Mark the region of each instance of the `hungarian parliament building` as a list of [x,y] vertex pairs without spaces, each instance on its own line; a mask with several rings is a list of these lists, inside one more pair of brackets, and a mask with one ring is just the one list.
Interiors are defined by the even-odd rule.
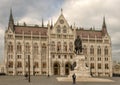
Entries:
[[[75,57],[74,42],[77,36],[81,37],[82,43],[83,53],[85,57],[85,64],[90,70],[91,77],[92,76],[112,77],[112,48],[111,39],[107,31],[107,25],[106,27],[105,17],[103,17],[103,20],[102,25],[98,31],[94,28],[87,29],[79,27],[76,27],[75,24],[73,26],[68,24],[68,23],[64,16],[62,10],[56,22],[53,24],[49,21],[47,25],[44,25],[43,19],[41,22],[41,26],[37,25],[27,25],[26,23],[20,24],[19,23],[15,24],[13,14],[12,16],[12,11],[11,9],[8,25],[8,27],[5,32],[4,41],[5,41],[4,48],[4,53],[5,73],[8,75],[25,75],[29,70],[29,65],[30,67],[30,74],[33,75],[58,75],[62,76],[69,75],[71,68],[71,66],[75,60]],[[31,62],[29,64],[28,60],[29,61]]]

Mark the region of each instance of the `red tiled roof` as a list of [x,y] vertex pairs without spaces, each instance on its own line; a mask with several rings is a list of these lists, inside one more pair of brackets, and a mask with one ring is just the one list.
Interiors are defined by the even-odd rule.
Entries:
[[76,31],[77,37],[78,35],[84,38],[87,38],[89,35],[89,38],[95,38],[95,36],[98,38],[102,38],[102,32],[101,31],[91,30],[86,30],[82,29],[82,30],[79,29]]
[[15,33],[18,34],[22,34],[23,31],[25,35],[26,34],[31,34],[31,31],[33,35],[40,35],[38,34],[43,35],[47,35],[47,27],[42,27],[28,26],[15,26]]

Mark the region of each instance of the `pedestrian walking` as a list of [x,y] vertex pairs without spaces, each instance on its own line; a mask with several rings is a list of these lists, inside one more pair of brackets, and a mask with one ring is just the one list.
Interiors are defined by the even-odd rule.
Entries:
[[74,85],[76,82],[76,77],[75,72],[72,76],[73,82]]

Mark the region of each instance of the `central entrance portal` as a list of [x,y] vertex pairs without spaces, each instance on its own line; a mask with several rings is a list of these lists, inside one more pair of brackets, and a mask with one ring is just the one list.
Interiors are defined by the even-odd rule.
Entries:
[[54,63],[54,67],[53,65],[54,71],[54,75],[60,75],[60,64],[58,63]]

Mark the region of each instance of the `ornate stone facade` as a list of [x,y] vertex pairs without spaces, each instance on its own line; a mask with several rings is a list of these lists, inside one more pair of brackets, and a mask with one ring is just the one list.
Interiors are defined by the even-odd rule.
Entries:
[[111,41],[109,34],[108,35],[107,30],[105,22],[105,18],[104,17],[102,29],[100,30],[96,30],[93,28],[86,30],[84,28],[80,28],[78,29],[75,25],[73,26],[69,26],[69,25],[62,12],[54,25],[48,23],[45,27],[42,21],[42,26],[34,25],[36,26],[28,26],[28,25],[24,23],[24,25],[14,24],[14,20],[12,15],[12,11],[11,10],[9,21],[8,28],[5,32],[5,44],[4,48],[5,66],[5,72],[9,75],[23,75],[28,72],[28,56],[30,56],[30,69],[31,75],[60,75],[64,76],[69,74],[71,65],[74,61],[74,56],[75,58],[74,51],[74,42],[75,38],[79,35],[82,40],[83,54],[84,52],[86,63],[85,61],[86,65],[90,68],[92,76],[107,76],[111,77],[112,75],[112,68]]

